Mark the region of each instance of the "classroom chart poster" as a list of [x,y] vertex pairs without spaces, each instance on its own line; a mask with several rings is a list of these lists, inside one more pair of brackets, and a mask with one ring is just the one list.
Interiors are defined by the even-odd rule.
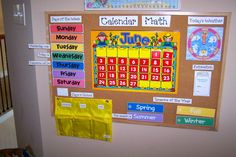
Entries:
[[178,51],[180,40],[180,32],[174,32],[134,31],[91,31],[91,42],[93,61],[93,88],[98,89],[120,90],[127,91],[135,91],[166,92],[175,93],[177,92],[178,58]]
[[187,41],[186,56],[186,60],[190,60],[209,61],[220,61],[221,59],[222,52],[223,32],[223,27],[199,27],[189,26],[188,28]]
[[115,10],[113,9],[120,10],[140,10],[138,9],[147,10],[152,10],[156,9],[161,10],[179,10],[180,8],[180,0],[121,0],[85,0],[85,10]]
[[210,96],[211,86],[211,82],[212,72],[210,71],[195,71],[194,82],[194,90],[193,95],[196,96]]

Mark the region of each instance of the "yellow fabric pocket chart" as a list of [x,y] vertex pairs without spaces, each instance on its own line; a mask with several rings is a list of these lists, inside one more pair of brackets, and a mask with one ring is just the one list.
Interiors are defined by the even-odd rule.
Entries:
[[95,139],[106,141],[112,141],[112,100],[102,99],[95,99],[77,98],[73,98],[55,97],[55,114],[57,133],[59,135],[66,136],[70,136]]

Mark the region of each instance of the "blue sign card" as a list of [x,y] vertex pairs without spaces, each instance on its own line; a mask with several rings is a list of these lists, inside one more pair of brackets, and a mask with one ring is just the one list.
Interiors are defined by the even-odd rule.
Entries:
[[53,61],[53,68],[66,69],[73,69],[80,70],[84,70],[84,63],[82,62],[65,62],[57,61]]
[[163,113],[164,111],[164,105],[160,104],[151,104],[135,103],[132,102],[128,103],[128,111],[137,112],[143,112],[158,113]]

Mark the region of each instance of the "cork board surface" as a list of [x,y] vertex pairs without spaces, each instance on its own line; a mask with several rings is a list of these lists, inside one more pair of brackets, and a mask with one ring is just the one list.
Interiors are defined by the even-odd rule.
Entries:
[[[227,31],[229,19],[229,14],[225,13],[159,13],[143,11],[138,13],[128,12],[97,12],[47,12],[46,16],[49,40],[48,41],[51,45],[50,53],[77,53],[73,51],[60,50],[52,46],[58,44],[77,44],[78,48],[83,47],[77,52],[81,52],[82,56],[70,61],[51,57],[52,67],[49,68],[50,72],[52,105],[54,104],[53,100],[58,94],[58,88],[63,88],[67,89],[68,97],[72,97],[71,93],[75,92],[88,93],[93,94],[93,98],[98,99],[108,99],[112,100],[113,122],[117,122],[146,125],[163,126],[208,130],[217,130],[219,114],[226,50],[225,42],[227,38]],[[76,61],[84,63],[78,70],[83,72],[82,77],[82,82],[78,87],[71,85],[63,85],[56,80],[57,76],[54,71],[66,70],[61,67],[57,67],[59,62],[74,62]],[[138,22],[136,26],[113,26],[102,26],[101,18],[107,18],[111,17],[120,18],[122,24],[122,17],[130,17],[136,19]],[[148,49],[149,56],[147,64],[142,65],[141,61],[142,57],[138,56],[137,64],[132,65],[131,61],[132,57],[130,47],[134,46],[141,55],[141,49]],[[189,17],[200,18],[214,18],[224,21],[209,24],[203,23],[198,24],[189,22]],[[74,22],[54,22],[50,19],[53,17],[70,17],[78,15],[81,19]],[[169,26],[163,28],[159,20],[154,18],[165,16],[171,17]],[[53,31],[53,27],[64,26],[77,26],[78,31],[71,29],[61,32]],[[144,26],[142,18],[153,16],[153,23],[160,26]],[[195,38],[201,42],[197,49],[202,49],[200,54],[194,57],[194,44]],[[125,33],[129,32],[129,37],[139,36],[128,43],[122,44],[120,38],[125,39]],[[151,45],[151,37],[148,33],[155,35],[157,31],[159,43],[156,45]],[[153,61],[152,55],[154,51],[160,51],[159,63],[156,65]],[[168,35],[172,36],[173,45],[169,47],[164,46],[165,39]],[[106,45],[99,45],[101,41],[96,41],[100,36],[104,35],[100,32],[104,33],[107,41]],[[163,56],[166,51],[173,57],[170,58],[170,65],[164,65],[164,61],[169,60]],[[55,41],[56,35],[63,35],[72,41],[63,42],[62,37]],[[122,57],[126,59],[124,63],[127,68],[123,72],[120,67]],[[127,49],[128,56],[118,56],[122,49]],[[171,83],[164,86],[164,75],[170,78]],[[108,49],[112,49],[112,52],[116,52],[114,56],[108,56]],[[159,72],[152,71],[153,66],[155,68],[160,67]],[[119,72],[128,74],[123,79]],[[167,73],[163,72],[163,66],[167,66]],[[119,43],[112,43],[111,37],[118,37],[112,41]],[[126,85],[118,81],[122,80],[126,80]],[[107,52],[103,54],[104,50],[98,50],[105,47]],[[130,79],[132,73],[137,79]],[[150,85],[155,81],[163,83]],[[212,46],[216,52],[208,50]],[[131,71],[130,66],[134,66],[135,71]],[[205,48],[208,53],[213,53],[209,55],[204,53]],[[146,76],[145,74],[145,68],[149,68]],[[57,62],[57,66],[53,67],[53,62]],[[141,74],[148,79],[141,79]],[[110,24],[106,20],[103,25]],[[157,80],[152,80],[152,76],[157,78]],[[148,39],[142,39],[145,35]],[[106,70],[98,69],[106,67]],[[188,51],[190,57],[186,56]],[[205,36],[207,41],[203,41]],[[73,39],[74,34],[77,38]],[[140,70],[143,66],[144,71]],[[208,38],[213,35],[212,39]],[[62,42],[57,42],[61,39]],[[100,64],[98,59],[101,59]]]

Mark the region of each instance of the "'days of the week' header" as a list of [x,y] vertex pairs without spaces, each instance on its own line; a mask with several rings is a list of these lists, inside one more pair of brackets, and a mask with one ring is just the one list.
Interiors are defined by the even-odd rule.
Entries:
[[[99,26],[138,26],[138,16],[99,16]],[[171,16],[142,16],[142,26],[149,27],[170,27],[171,21]]]

